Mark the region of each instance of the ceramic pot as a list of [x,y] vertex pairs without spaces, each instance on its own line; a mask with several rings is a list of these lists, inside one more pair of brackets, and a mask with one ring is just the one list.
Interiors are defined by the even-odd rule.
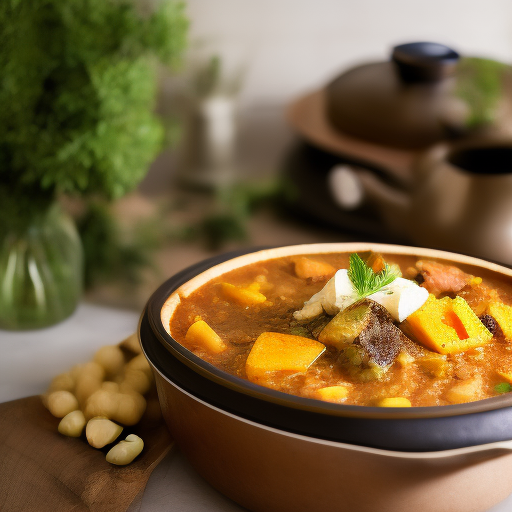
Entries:
[[506,139],[478,143],[468,142],[451,145],[439,145],[426,152],[419,158],[414,167],[413,182],[408,191],[388,184],[371,171],[347,166],[333,170],[329,178],[338,205],[346,209],[355,209],[364,201],[368,201],[378,208],[387,227],[394,232],[404,235],[419,245],[434,247],[460,252],[512,265],[512,164],[512,140]]
[[142,348],[154,371],[163,415],[177,444],[195,468],[210,484],[241,505],[253,511],[271,511],[396,512],[415,510],[426,512],[482,512],[506,497],[512,490],[512,479],[495,477],[512,471],[512,394],[471,403],[448,406],[401,409],[339,405],[293,396],[261,387],[223,372],[195,356],[171,337],[167,326],[181,295],[187,295],[214,277],[243,265],[280,256],[296,254],[375,250],[387,254],[410,254],[468,265],[481,275],[498,277],[508,283],[512,282],[512,271],[491,263],[441,251],[375,244],[316,244],[259,251],[236,257],[232,254],[213,258],[182,271],[162,285],[151,298],[142,316],[139,329]]

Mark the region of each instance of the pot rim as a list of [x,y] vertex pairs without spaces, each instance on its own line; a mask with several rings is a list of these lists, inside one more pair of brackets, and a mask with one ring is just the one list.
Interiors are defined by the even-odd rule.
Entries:
[[155,366],[141,344],[144,355],[148,360],[153,370],[163,379],[169,384],[188,397],[204,406],[233,419],[270,432],[303,441],[326,446],[376,455],[386,457],[402,459],[425,460],[445,459],[479,453],[494,451],[512,451],[512,440],[475,445],[461,448],[421,452],[412,452],[375,448],[356,444],[352,444],[299,434],[282,429],[280,429],[257,422],[232,413],[216,406],[198,397],[184,389],[170,379]]
[[398,408],[336,404],[310,398],[299,397],[264,387],[227,373],[198,357],[174,339],[169,332],[169,322],[180,301],[180,296],[186,297],[208,281],[229,271],[255,262],[268,260],[283,256],[306,254],[326,254],[336,252],[361,252],[371,250],[387,254],[408,255],[446,260],[452,263],[477,266],[512,278],[512,270],[497,264],[469,256],[439,250],[397,245],[362,242],[328,243],[287,246],[269,249],[247,249],[242,255],[230,253],[211,258],[192,266],[167,280],[153,295],[148,302],[147,310],[149,323],[159,342],[181,362],[204,377],[227,388],[252,397],[284,406],[321,414],[348,417],[378,419],[403,419],[436,418],[480,413],[512,406],[512,393],[468,403],[442,406]]

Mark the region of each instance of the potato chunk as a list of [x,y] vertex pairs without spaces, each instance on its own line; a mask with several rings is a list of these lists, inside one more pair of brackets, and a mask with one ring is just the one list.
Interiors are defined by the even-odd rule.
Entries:
[[254,283],[247,287],[239,287],[229,283],[221,283],[221,289],[223,294],[227,299],[232,300],[244,306],[249,306],[262,303],[266,301],[266,296],[259,291],[260,287],[258,283]]
[[270,332],[264,332],[258,337],[251,350],[246,362],[246,370],[247,376],[251,381],[256,382],[265,377],[268,372],[282,371],[293,373],[302,373],[306,372],[308,368],[325,350],[325,346],[320,342],[299,336]]
[[302,279],[311,279],[314,281],[318,281],[327,279],[331,277],[335,274],[336,270],[332,265],[324,262],[314,260],[304,256],[295,258],[295,272],[296,276]]
[[451,387],[446,393],[446,399],[452,404],[463,403],[478,400],[482,394],[482,380],[480,376],[460,382]]
[[186,341],[192,345],[201,347],[212,353],[220,353],[227,349],[227,345],[222,340],[218,334],[203,320],[199,320],[192,324],[189,328],[186,334]]
[[407,322],[411,332],[420,342],[428,348],[441,354],[457,353],[485,345],[492,339],[492,335],[471,309],[467,302],[462,297],[437,299],[431,294],[424,306],[408,317]]
[[318,389],[316,393],[319,399],[325,401],[336,403],[341,403],[347,398],[349,391],[347,387],[339,385],[335,385]]

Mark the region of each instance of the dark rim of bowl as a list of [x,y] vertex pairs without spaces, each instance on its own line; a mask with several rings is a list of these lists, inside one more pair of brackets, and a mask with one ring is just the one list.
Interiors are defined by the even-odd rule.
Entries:
[[[310,398],[305,398],[266,388],[239,377],[233,376],[198,357],[168,334],[161,321],[161,311],[168,297],[182,285],[201,273],[219,264],[239,256],[262,250],[269,247],[259,247],[229,252],[206,259],[187,268],[176,274],[161,285],[150,298],[146,308],[151,329],[162,345],[181,362],[197,373],[216,383],[243,394],[269,402],[311,412],[337,416],[378,419],[401,419],[432,418],[464,415],[484,412],[512,406],[512,392],[499,396],[462,404],[439,406],[400,408],[385,408],[373,406],[367,406],[336,404]],[[421,255],[421,248],[413,248],[417,250]]]

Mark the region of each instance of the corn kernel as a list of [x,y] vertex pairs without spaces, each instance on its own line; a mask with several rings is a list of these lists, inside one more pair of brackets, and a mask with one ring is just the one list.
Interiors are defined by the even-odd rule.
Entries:
[[318,396],[321,400],[336,403],[342,402],[347,398],[349,391],[346,386],[337,385],[335,386],[331,386],[318,389],[316,392]]
[[380,407],[412,407],[411,403],[407,398],[403,397],[389,397],[380,400],[377,405]]

